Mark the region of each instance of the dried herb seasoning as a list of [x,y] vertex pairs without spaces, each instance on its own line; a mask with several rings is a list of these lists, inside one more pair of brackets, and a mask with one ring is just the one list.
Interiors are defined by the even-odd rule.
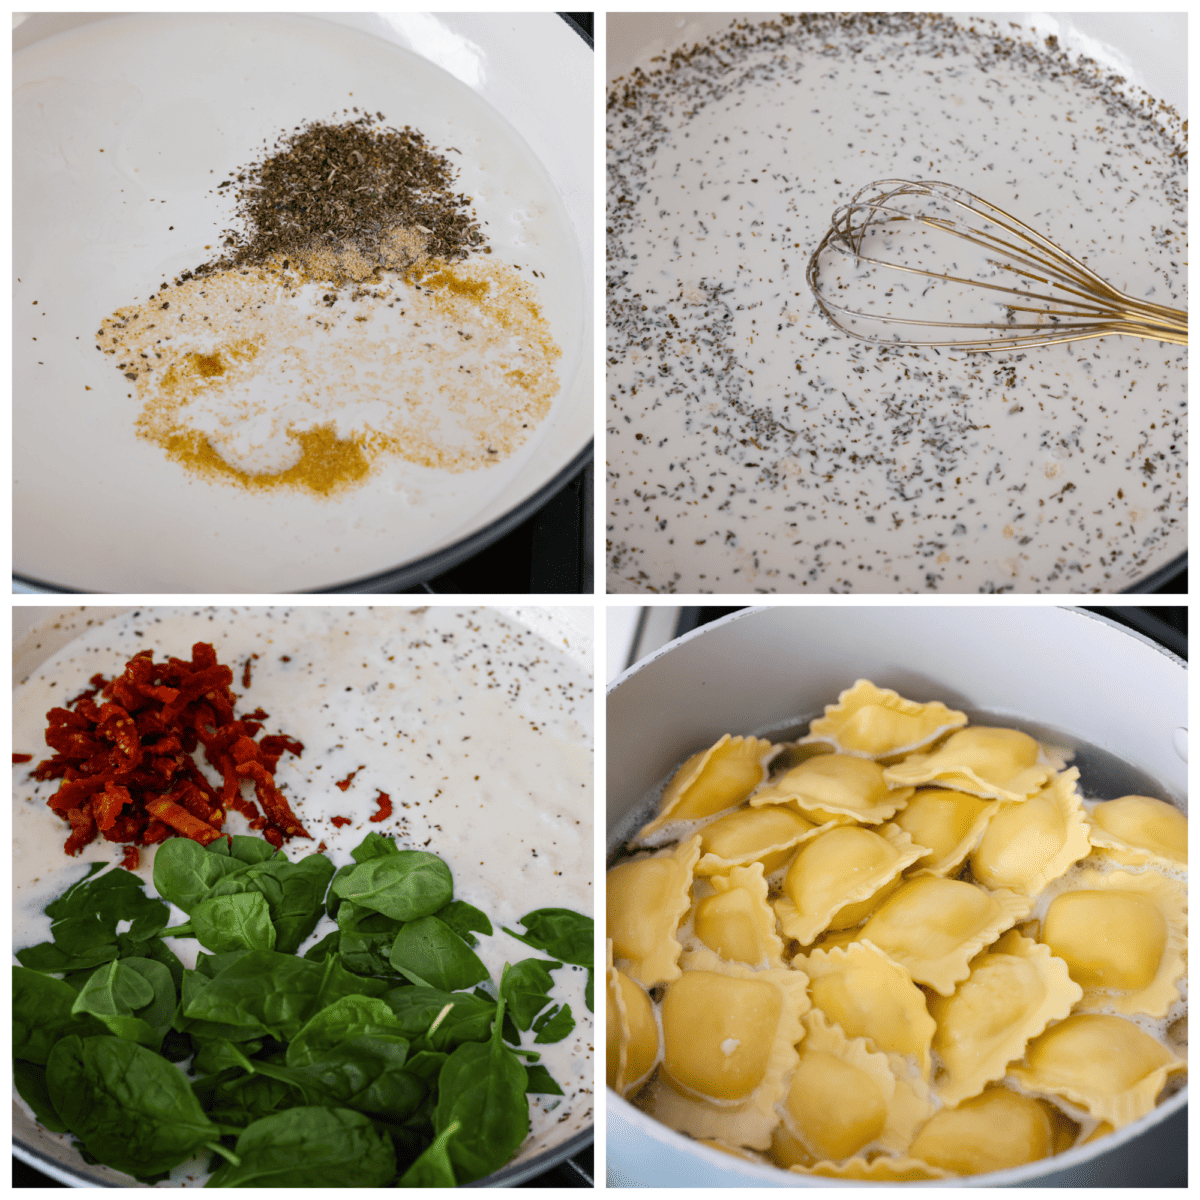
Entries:
[[226,254],[179,278],[253,266],[288,271],[336,285],[364,280],[385,269],[404,270],[426,258],[457,260],[489,247],[471,208],[471,198],[454,191],[455,167],[410,126],[398,129],[384,125],[382,113],[355,115],[339,123],[311,121],[282,136],[265,156],[218,185],[218,193],[236,189],[237,214],[244,228],[225,233]]

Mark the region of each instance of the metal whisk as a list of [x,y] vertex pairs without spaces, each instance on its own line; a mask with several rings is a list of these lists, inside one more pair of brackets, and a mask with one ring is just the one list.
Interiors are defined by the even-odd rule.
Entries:
[[[890,346],[905,345],[980,351],[1039,346],[1121,334],[1187,345],[1187,312],[1127,296],[1040,233],[1000,208],[955,185],[939,181],[882,180],[865,187],[834,213],[832,226],[808,261],[807,280],[822,313],[835,327],[857,339]],[[945,330],[978,331],[946,339]]]

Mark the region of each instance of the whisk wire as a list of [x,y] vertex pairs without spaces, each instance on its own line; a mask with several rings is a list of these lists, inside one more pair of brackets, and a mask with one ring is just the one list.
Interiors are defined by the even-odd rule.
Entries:
[[[966,350],[994,350],[1016,345],[1032,347],[1120,334],[1179,344],[1187,343],[1187,314],[1181,310],[1126,295],[1042,234],[1000,208],[954,184],[937,181],[881,180],[862,189],[835,211],[831,227],[809,260],[806,278],[822,312],[834,326],[856,338],[884,345],[948,346]],[[1004,321],[943,320],[866,312],[835,301],[822,289],[821,258],[831,247],[856,263],[1017,298],[998,301],[1007,315]],[[982,248],[987,266],[1049,291],[1038,291],[879,258],[863,249],[869,237],[885,237],[889,226],[923,226]],[[1002,336],[941,341],[884,338],[846,327],[835,314],[857,321],[873,321],[887,325],[1002,331]],[[910,197],[954,206],[950,215],[905,209],[901,202]],[[971,214],[974,224],[959,218],[955,210]],[[1018,321],[1018,313],[1035,319]]]

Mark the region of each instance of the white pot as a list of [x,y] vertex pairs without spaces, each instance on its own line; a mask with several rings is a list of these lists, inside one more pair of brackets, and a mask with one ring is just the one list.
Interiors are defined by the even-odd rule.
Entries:
[[[727,733],[750,733],[808,720],[860,677],[919,700],[937,700],[1026,726],[1042,726],[1109,753],[1158,783],[1162,795],[1186,810],[1187,679],[1184,661],[1150,641],[1084,609],[963,605],[934,607],[784,606],[740,611],[673,642],[620,677],[608,691],[607,832],[610,855],[649,792],[689,755]],[[1151,1186],[1183,1176],[1186,1159],[1186,1088],[1138,1121],[1089,1146],[1011,1170],[924,1186]],[[865,1186],[793,1175],[732,1158],[668,1129],[608,1090],[607,1151],[611,1184],[630,1186]]]

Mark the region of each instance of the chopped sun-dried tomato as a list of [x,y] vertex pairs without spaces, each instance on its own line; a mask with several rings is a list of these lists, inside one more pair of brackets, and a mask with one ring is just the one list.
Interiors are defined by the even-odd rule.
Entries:
[[[47,804],[72,827],[64,850],[73,855],[98,836],[124,844],[124,866],[139,862],[137,846],[154,844],[179,834],[207,845],[220,835],[229,808],[239,812],[276,848],[293,836],[309,837],[273,780],[283,753],[301,754],[303,744],[281,733],[256,740],[267,714],[260,709],[240,719],[234,718],[233,671],[219,663],[212,645],[195,643],[190,662],[174,658],[156,664],[149,650],[134,656],[115,680],[93,675],[91,687],[47,714],[46,742],[55,753],[33,769],[36,780],[63,780]],[[210,783],[192,755],[199,748],[222,778],[219,787]],[[265,816],[254,802],[241,794],[242,781],[251,779]],[[31,761],[33,756],[14,754],[14,763]],[[248,686],[249,661],[243,675]]]
[[136,871],[140,864],[140,852],[136,845],[123,846],[123,853],[122,866],[131,871]]
[[32,761],[33,755],[31,754],[13,752],[12,757],[13,765],[23,764]]
[[354,778],[364,767],[361,766],[353,771],[343,779],[335,782],[335,786],[344,792],[349,788]]
[[379,810],[368,818],[372,822],[380,822],[385,820],[392,815],[393,808],[392,803],[388,794],[379,790],[376,801]]
[[352,823],[352,818],[340,816],[333,816],[331,819],[331,823],[336,827],[340,828]]

